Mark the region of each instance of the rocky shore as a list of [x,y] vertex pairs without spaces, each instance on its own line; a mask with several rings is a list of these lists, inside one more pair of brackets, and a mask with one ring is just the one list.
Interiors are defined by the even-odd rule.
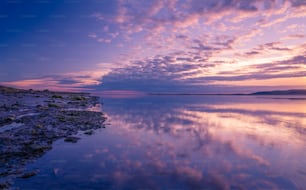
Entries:
[[52,149],[53,142],[61,138],[68,143],[76,143],[80,138],[76,135],[81,132],[87,135],[93,134],[95,129],[104,128],[105,118],[102,113],[99,98],[86,93],[53,92],[46,90],[42,91],[28,90],[24,90],[0,86],[0,189],[8,189],[16,177],[27,178],[34,176],[38,171],[27,172],[23,171],[26,164],[34,161],[38,158],[45,154],[48,150]]

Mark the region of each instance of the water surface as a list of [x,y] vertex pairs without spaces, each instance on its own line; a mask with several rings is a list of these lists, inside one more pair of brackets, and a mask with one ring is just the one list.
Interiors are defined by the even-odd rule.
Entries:
[[76,144],[65,143],[61,140],[56,142],[53,149],[38,160],[27,167],[28,170],[38,169],[40,172],[34,177],[27,179],[18,179],[14,186],[23,189],[303,189],[306,185],[306,100],[302,98],[278,98],[257,96],[146,96],[135,98],[102,98],[103,105],[102,109],[107,117],[107,128],[96,131],[92,136],[81,135],[82,139]]

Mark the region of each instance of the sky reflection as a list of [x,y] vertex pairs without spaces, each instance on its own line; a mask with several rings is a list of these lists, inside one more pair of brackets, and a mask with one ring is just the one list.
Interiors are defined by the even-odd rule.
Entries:
[[[104,99],[103,111],[107,114],[109,126],[105,130],[99,131],[91,137],[84,137],[76,146],[57,141],[57,146],[42,158],[28,168],[40,167],[41,171],[38,175],[26,181],[19,180],[16,184],[23,188],[44,186],[54,188],[60,187],[70,189],[74,187],[116,189],[260,189],[300,189],[304,187],[306,176],[306,155],[305,151],[306,143],[306,112],[302,109],[306,104],[305,100],[292,101],[284,99],[280,100],[268,99],[261,101],[256,97],[223,96],[187,97],[160,97],[151,96],[134,99]],[[273,105],[279,105],[275,110],[271,109]],[[257,107],[251,107],[256,103]],[[292,109],[295,105],[296,109]]]

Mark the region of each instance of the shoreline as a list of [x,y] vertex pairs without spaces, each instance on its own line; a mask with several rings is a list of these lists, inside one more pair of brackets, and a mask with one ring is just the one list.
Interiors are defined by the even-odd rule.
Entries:
[[56,140],[63,139],[68,143],[75,143],[80,139],[77,135],[80,131],[87,136],[93,134],[95,129],[105,128],[105,117],[101,111],[101,106],[99,97],[90,95],[90,93],[74,92],[58,92],[46,90],[26,90],[0,86],[0,169],[0,189],[5,189],[10,187],[13,183],[14,179],[19,178],[28,178],[36,175],[39,171],[34,171],[26,172],[24,167],[29,163],[35,161],[51,149],[53,144]]

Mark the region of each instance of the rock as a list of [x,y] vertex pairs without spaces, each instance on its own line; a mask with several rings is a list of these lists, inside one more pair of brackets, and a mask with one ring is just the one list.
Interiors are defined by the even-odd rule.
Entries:
[[15,119],[15,117],[11,116],[7,116],[9,117],[1,118],[0,119],[0,125],[3,125],[12,123]]
[[54,168],[53,171],[54,175],[57,176],[60,170],[59,168]]
[[[78,132],[83,131],[88,135],[93,134],[95,129],[102,128],[106,119],[100,111],[95,112],[87,109],[99,103],[99,98],[91,96],[87,93],[51,92],[47,90],[43,91],[38,91],[18,90],[11,88],[2,88],[0,87],[0,178],[0,189],[5,189],[9,188],[16,177],[23,178],[28,178],[37,174],[37,171],[23,173],[26,164],[34,161],[38,158],[45,154],[48,150],[52,149],[53,142],[63,137],[65,142],[76,143],[80,138],[75,136]],[[54,172],[57,176],[58,170],[55,168]]]
[[72,96],[72,98],[70,99],[77,101],[82,101],[87,99],[83,96]]
[[1,106],[0,104],[0,108],[7,109],[8,109],[7,105],[6,104],[2,104]]
[[22,178],[26,178],[24,179],[29,178],[35,176],[38,172],[39,171],[33,171],[25,173],[20,177]]
[[0,182],[0,189],[5,189],[9,188],[9,185],[11,185],[7,182]]
[[49,107],[56,108],[60,108],[60,106],[56,104],[49,103],[48,106]]
[[33,144],[28,147],[33,151],[42,152],[43,152],[47,150],[51,149],[51,147],[46,145],[41,145]]
[[63,99],[63,96],[59,95],[53,95],[52,98]]
[[36,124],[35,127],[36,128],[43,129],[44,127],[44,126],[40,124]]
[[94,133],[93,130],[87,130],[89,131],[85,131],[84,134],[88,135],[92,135]]
[[68,137],[67,137],[63,140],[66,142],[76,143],[79,139],[80,141],[80,138],[78,137],[70,136]]

